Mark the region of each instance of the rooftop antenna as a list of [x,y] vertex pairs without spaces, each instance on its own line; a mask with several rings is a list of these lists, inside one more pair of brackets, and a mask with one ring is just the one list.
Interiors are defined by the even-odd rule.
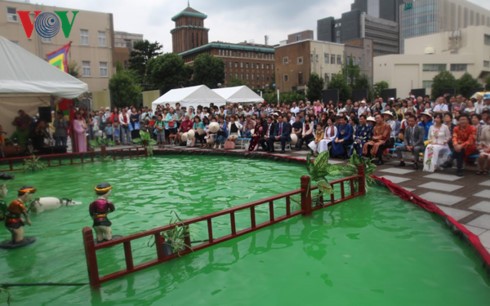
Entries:
[[188,0],[188,7],[190,7],[190,0]]

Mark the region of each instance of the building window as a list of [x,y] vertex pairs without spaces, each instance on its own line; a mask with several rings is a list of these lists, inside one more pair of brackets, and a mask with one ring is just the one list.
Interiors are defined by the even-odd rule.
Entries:
[[[99,47],[105,47],[106,45],[106,32],[102,31],[99,31],[98,34],[98,43]],[[88,37],[88,32],[87,35]],[[88,42],[88,39],[87,40]]]
[[88,30],[82,29],[80,29],[80,44],[83,45],[89,45],[89,34]]
[[330,57],[329,53],[324,53],[324,60],[325,64],[329,64],[329,61]]
[[234,67],[237,68],[238,68],[238,62],[235,62]]
[[446,64],[423,64],[423,71],[426,72],[438,72],[445,71],[446,69]]
[[100,71],[100,76],[103,77],[108,77],[108,63],[106,62],[99,62],[100,69],[99,73]]
[[16,8],[11,7],[7,7],[7,21],[10,22],[18,22],[18,18],[16,10]]
[[90,61],[82,61],[82,76],[87,77],[91,75],[91,72]]
[[450,71],[456,72],[467,71],[467,64],[451,64],[450,67]]
[[304,83],[303,73],[301,72],[299,72],[298,75],[298,83],[299,85],[303,85]]
[[297,59],[297,63],[298,65],[302,65],[303,63],[303,57],[298,57]]
[[423,88],[432,88],[433,80],[425,80],[422,82]]
[[325,85],[328,85],[330,81],[329,74],[327,73],[324,74],[324,79]]
[[484,44],[486,45],[490,45],[490,35],[486,34],[484,34]]
[[486,68],[490,68],[490,61],[483,61],[483,66]]
[[245,68],[248,69],[249,67],[249,63],[245,63]]
[[231,62],[227,63],[229,64],[229,68],[232,68],[233,67],[233,63]]
[[243,62],[240,62],[240,68],[243,68],[244,67]]
[[284,82],[288,82],[288,75],[284,75]]
[[333,64],[335,64],[335,58],[336,58],[334,54],[332,54],[331,57],[330,63]]
[[341,55],[337,55],[337,63],[338,65],[342,65],[342,56]]
[[284,56],[282,60],[283,64],[286,64],[286,66],[289,62],[289,60],[287,56],[285,56],[285,58]]

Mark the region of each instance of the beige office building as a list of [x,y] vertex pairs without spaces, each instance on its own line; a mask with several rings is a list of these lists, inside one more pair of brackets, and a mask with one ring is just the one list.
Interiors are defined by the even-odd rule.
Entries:
[[[96,92],[108,90],[109,80],[113,73],[113,59],[114,39],[113,18],[112,14],[49,6],[11,1],[0,1],[0,35],[18,44],[24,48],[42,58],[46,60],[46,54],[58,49],[67,43],[72,42],[68,60],[69,63],[76,63],[79,74],[79,79],[87,83],[90,92]],[[51,38],[42,38],[37,31],[34,11],[48,12],[63,11],[68,11],[67,17],[71,23],[73,15],[72,11],[78,11],[69,35],[66,39],[61,25],[61,19],[56,19],[56,14],[47,22],[59,22],[59,32]],[[31,21],[34,26],[31,37],[27,37],[19,15],[17,11],[31,11]],[[47,29],[55,29],[58,27],[54,26]]]
[[430,94],[434,76],[442,71],[446,70],[451,72],[457,79],[467,72],[482,83],[490,74],[490,27],[484,26],[473,26],[456,31],[442,32],[429,35],[405,39],[405,53],[400,55],[389,55],[374,57],[374,82],[387,81],[391,88],[396,88],[398,97],[406,97],[412,89],[426,88],[426,93]]

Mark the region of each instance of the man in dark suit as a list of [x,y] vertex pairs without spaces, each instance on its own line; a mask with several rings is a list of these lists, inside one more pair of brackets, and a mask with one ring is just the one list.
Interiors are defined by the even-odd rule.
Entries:
[[421,152],[424,152],[424,136],[425,132],[423,127],[416,124],[416,118],[414,115],[410,114],[407,119],[408,126],[405,130],[404,137],[404,144],[396,148],[397,155],[400,160],[399,166],[404,167],[405,163],[403,159],[402,152],[407,151],[412,152],[414,159],[414,167],[416,171],[419,167],[419,156]]
[[272,117],[270,116],[268,117],[267,118],[267,122],[264,128],[264,130],[263,137],[259,139],[259,143],[264,151],[269,152],[274,151],[273,142],[272,140],[272,145],[270,145],[270,141],[274,136],[275,127],[275,123]]
[[273,142],[278,141],[282,142],[281,143],[281,153],[285,153],[285,148],[286,142],[291,141],[290,135],[292,130],[291,124],[288,121],[288,120],[287,116],[279,116],[278,121],[276,125],[275,136],[272,142],[272,151],[273,149]]

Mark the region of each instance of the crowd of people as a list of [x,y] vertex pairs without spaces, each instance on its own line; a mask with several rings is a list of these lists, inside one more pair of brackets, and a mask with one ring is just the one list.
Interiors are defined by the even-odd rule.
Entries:
[[[275,153],[275,143],[282,154],[289,144],[293,150],[311,150],[315,155],[328,150],[332,157],[347,159],[354,152],[372,159],[378,164],[384,164],[384,156],[390,152],[399,159],[399,167],[405,166],[407,151],[414,168],[431,172],[444,167],[450,167],[456,161],[458,175],[462,175],[464,162],[477,157],[478,174],[487,174],[490,168],[489,156],[490,152],[490,96],[478,95],[472,100],[459,95],[439,97],[433,101],[427,96],[402,99],[383,99],[337,102],[303,101],[275,105],[267,103],[248,105],[231,104],[224,106],[213,106],[183,107],[177,103],[173,108],[168,104],[159,106],[153,110],[147,107],[109,108],[91,111],[77,110],[70,124],[62,113],[56,113],[51,124],[41,121],[36,122],[31,132],[34,147],[40,149],[49,141],[56,146],[66,147],[68,135],[72,134],[72,142],[77,153],[87,151],[87,140],[101,138],[110,139],[116,144],[130,145],[133,139],[140,137],[140,130],[148,131],[161,147],[170,144],[220,149],[233,148],[237,139],[249,140],[248,151],[261,150]],[[20,111],[13,123],[17,128],[15,137],[24,139],[28,135],[27,128],[30,124],[24,112]]]

